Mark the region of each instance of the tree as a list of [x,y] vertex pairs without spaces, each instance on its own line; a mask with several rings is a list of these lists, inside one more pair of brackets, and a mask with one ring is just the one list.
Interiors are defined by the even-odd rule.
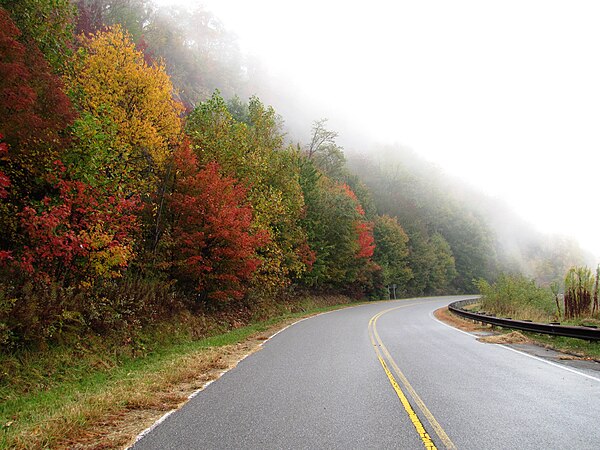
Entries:
[[13,257],[16,267],[33,276],[36,280],[46,282],[59,281],[67,286],[82,282],[92,283],[99,278],[112,278],[119,277],[134,255],[133,247],[134,235],[138,228],[137,214],[139,199],[135,197],[126,198],[122,196],[109,195],[82,182],[69,180],[64,166],[57,162],[56,175],[49,176],[49,181],[56,191],[55,195],[43,197],[42,201],[25,206],[19,214],[20,247],[13,251]]
[[76,30],[78,34],[93,34],[103,30],[107,27],[119,25],[131,35],[134,42],[138,43],[142,37],[147,24],[152,20],[154,9],[152,3],[147,0],[74,0],[78,13],[76,24]]
[[307,145],[306,152],[307,157],[314,160],[317,167],[327,175],[334,179],[339,180],[343,179],[345,160],[342,147],[337,145],[336,140],[338,136],[337,132],[326,129],[325,125],[328,119],[321,119],[313,123],[311,142]]
[[[71,47],[73,39],[73,23],[75,15],[75,10],[70,0],[0,0],[0,7],[6,9],[23,34],[21,42],[26,45],[39,48],[55,73],[62,73],[71,54]],[[29,68],[35,69],[30,64]],[[4,23],[0,26],[4,28]]]
[[374,248],[373,225],[364,218],[364,211],[357,197],[348,185],[335,182],[316,169],[314,161],[304,156],[300,161],[300,180],[306,205],[306,212],[302,222],[307,232],[309,246],[316,256],[311,271],[305,274],[302,280],[306,285],[320,289],[334,289],[356,294],[364,294],[366,290],[372,291],[374,275],[380,270],[372,260]]
[[376,263],[381,267],[382,271],[383,282],[386,286],[392,284],[396,284],[399,292],[407,293],[407,284],[413,277],[413,273],[409,265],[409,257],[408,236],[395,217],[385,215],[375,217],[373,234],[375,239],[375,248],[373,258]]
[[452,289],[452,283],[458,274],[455,261],[452,250],[449,244],[441,234],[437,233],[430,238],[430,244],[432,248],[434,256],[434,263],[432,265],[428,291],[434,293],[451,293]]
[[451,249],[441,234],[435,234],[429,237],[424,230],[415,229],[409,232],[409,265],[413,273],[413,277],[408,281],[408,289],[411,295],[436,294],[448,293],[452,292],[451,283],[456,276],[456,272],[454,260]]
[[[466,199],[461,199],[457,193],[461,189],[442,175],[437,168],[420,160],[418,156],[400,148],[392,148],[384,154],[378,164],[366,159],[354,160],[351,165],[371,191],[379,212],[396,217],[398,221],[411,237],[411,244],[422,248],[426,254],[414,255],[414,262],[419,269],[415,270],[414,286],[418,292],[426,288],[428,276],[417,277],[418,273],[432,273],[426,264],[428,249],[433,251],[432,244],[443,254],[441,242],[435,235],[439,234],[450,247],[457,275],[452,277],[452,289],[461,292],[471,292],[473,279],[480,278],[493,279],[497,265],[497,258],[494,244],[495,236],[486,219]],[[421,286],[420,281],[426,282]]]
[[[6,11],[0,8],[0,118],[0,132],[4,137],[5,142],[11,147],[10,166],[17,176],[23,177],[40,176],[58,156],[59,147],[63,145],[61,131],[72,121],[74,114],[70,101],[63,92],[63,85],[59,78],[52,74],[50,67],[37,47],[33,44],[25,45],[19,41],[21,33],[11,19]],[[20,183],[24,181],[15,177],[14,181]]]
[[[0,201],[0,248],[10,249],[16,245],[18,223],[17,214],[30,199],[42,199],[50,188],[45,180],[46,174],[52,170],[54,161],[60,157],[66,142],[63,131],[74,118],[74,113],[71,103],[62,90],[63,85],[58,77],[52,73],[50,67],[35,44],[30,41],[26,44],[20,41],[21,33],[4,9],[0,8],[0,134],[3,140],[0,158],[0,172],[2,176],[2,194]],[[9,179],[11,184],[11,190],[6,190]]]
[[324,118],[313,122],[313,124],[311,140],[306,149],[306,154],[309,160],[313,158],[325,148],[336,145],[335,141],[338,136],[337,132],[324,128],[328,120]]
[[171,211],[174,218],[173,227],[173,252],[175,275],[180,282],[191,284],[201,300],[220,301],[231,299],[241,299],[247,289],[247,283],[261,263],[255,251],[269,240],[266,232],[252,229],[253,210],[246,200],[247,191],[232,178],[220,175],[218,164],[213,162],[201,169],[195,156],[188,145],[183,144],[175,155],[175,166],[177,171],[175,189],[169,201]]
[[148,21],[144,31],[144,38],[151,52],[158,57],[164,59],[168,71],[179,93],[179,97],[189,110],[209,98],[216,88],[227,98],[231,98],[235,95],[251,94],[245,87],[248,66],[242,56],[235,36],[226,30],[222,23],[210,12],[200,7],[187,9],[179,7],[162,8]]
[[271,239],[258,253],[262,263],[253,280],[253,291],[265,297],[273,297],[305,272],[310,262],[305,231],[301,228],[301,219],[304,208],[304,201],[298,178],[297,156],[293,149],[283,148],[283,136],[279,119],[273,108],[266,107],[256,98],[251,99],[248,106],[247,124],[233,119],[224,100],[217,91],[209,101],[202,103],[191,112],[186,125],[196,156],[201,164],[218,163],[223,173],[239,180],[249,189],[248,198],[253,207],[254,213],[253,226],[268,233]]
[[[142,53],[135,48],[130,36],[116,25],[104,32],[100,32],[81,38],[81,48],[77,51],[72,71],[66,75],[67,84],[78,108],[87,124],[78,123],[76,127],[81,144],[81,133],[96,129],[96,136],[103,136],[103,145],[108,151],[101,161],[96,162],[104,167],[99,176],[118,181],[123,189],[135,192],[146,191],[152,188],[178,142],[181,134],[181,121],[179,116],[183,108],[172,97],[173,87],[163,65],[159,64],[152,66],[147,64]],[[92,156],[89,152],[95,148],[92,138],[92,145],[84,143],[73,151],[81,153],[76,159],[89,161]]]

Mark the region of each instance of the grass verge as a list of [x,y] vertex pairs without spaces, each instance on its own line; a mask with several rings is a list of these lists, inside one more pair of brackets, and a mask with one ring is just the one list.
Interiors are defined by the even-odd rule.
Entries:
[[[223,371],[235,366],[240,359],[260,348],[260,344],[276,331],[301,318],[347,306],[348,300],[343,304],[316,306],[319,302],[312,299],[307,304],[312,307],[299,312],[284,314],[224,333],[197,340],[185,339],[160,345],[143,357],[114,359],[110,355],[89,351],[86,356],[71,362],[63,361],[53,373],[45,376],[43,372],[48,366],[46,359],[53,356],[64,359],[75,354],[66,350],[49,352],[44,355],[22,356],[20,375],[13,383],[4,383],[0,390],[2,401],[0,405],[0,448],[79,448],[96,449],[121,448],[132,442],[133,438],[167,411],[178,407],[187,400],[188,396],[211,380],[218,378]],[[43,384],[37,385],[34,380],[43,380]]]
[[600,361],[600,342],[592,342],[584,340],[565,337],[538,334],[534,333],[523,333],[529,338],[538,344],[542,346],[586,359],[590,359]]

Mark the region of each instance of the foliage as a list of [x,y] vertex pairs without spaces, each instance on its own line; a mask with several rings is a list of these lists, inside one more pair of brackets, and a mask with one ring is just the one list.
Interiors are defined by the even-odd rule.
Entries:
[[554,316],[555,312],[554,299],[550,289],[536,286],[535,281],[521,275],[507,274],[501,274],[493,284],[481,279],[476,282],[477,287],[482,295],[481,308],[487,312],[514,318],[546,321]]
[[133,38],[136,43],[140,40],[143,35],[147,23],[152,19],[153,13],[152,3],[147,0],[74,0],[78,12],[76,24],[76,30],[78,34],[93,34],[104,30],[109,26],[119,25],[125,29]]
[[267,234],[263,231],[253,232],[251,228],[253,214],[252,207],[246,203],[246,190],[235,182],[232,178],[219,175],[219,164],[211,163],[201,170],[195,156],[187,145],[183,145],[175,156],[175,167],[177,171],[175,189],[169,201],[169,205],[173,216],[173,254],[175,275],[180,281],[191,283],[201,299],[213,300],[241,299],[246,291],[247,283],[258,267],[260,262],[255,253],[257,248],[267,242]]
[[313,123],[311,140],[306,148],[305,153],[308,159],[313,159],[317,167],[328,176],[334,179],[342,180],[345,170],[345,159],[342,148],[336,142],[339,133],[326,128],[327,119],[321,119]]
[[[104,176],[118,180],[121,185],[130,187],[135,192],[156,181],[157,176],[164,168],[172,149],[177,143],[181,134],[180,105],[172,99],[173,87],[163,65],[148,66],[142,53],[135,48],[130,36],[117,25],[104,32],[98,32],[87,37],[81,36],[81,47],[76,53],[72,71],[65,76],[72,97],[84,116],[82,120],[87,122],[77,124],[78,134],[90,139],[88,131],[95,131],[112,152],[99,162],[104,166]],[[78,149],[85,154],[94,150],[94,145],[87,144]],[[87,160],[94,155],[86,155]]]
[[[481,278],[492,280],[496,270],[497,262],[493,232],[480,214],[464,202],[459,201],[438,169],[420,161],[416,155],[395,148],[383,155],[381,160],[354,157],[350,162],[350,167],[361,179],[370,191],[378,212],[395,217],[411,238],[410,246],[419,249],[422,254],[411,253],[413,261],[416,265],[411,291],[416,294],[425,292],[434,286],[437,292],[451,291],[470,292],[472,279]],[[454,268],[442,276],[443,269],[437,270],[440,283],[429,281],[430,267],[433,264],[439,267],[450,264],[449,253],[453,260]],[[433,262],[436,254],[444,261]]]
[[[281,117],[256,97],[241,101],[255,68],[241,57],[236,40],[212,14],[200,8],[188,14],[180,8],[157,10],[150,0],[77,0],[78,48],[72,53],[72,13],[69,0],[1,1],[13,16],[0,8],[0,322],[0,342],[13,348],[35,342],[48,342],[77,330],[91,330],[103,336],[116,332],[137,349],[135,334],[144,323],[150,323],[177,298],[193,301],[177,304],[189,314],[200,315],[211,308],[234,318],[283,305],[282,297],[297,289],[375,297],[383,295],[385,285],[396,284],[403,295],[435,294],[470,291],[473,277],[492,281],[499,262],[497,239],[481,210],[465,205],[436,170],[410,156],[390,157],[379,163],[352,160],[350,169],[336,132],[328,129],[326,119],[314,122],[309,144],[288,145]],[[526,258],[552,260],[553,252],[538,256],[536,246]],[[549,276],[558,265],[537,270]],[[184,109],[177,99],[186,104],[185,131],[182,127]],[[592,295],[597,309],[597,285]]]
[[40,177],[51,167],[51,163],[59,156],[60,149],[64,144],[61,133],[71,121],[74,115],[70,102],[63,92],[61,80],[51,73],[50,67],[37,47],[32,43],[25,44],[19,41],[21,34],[6,12],[0,8],[0,118],[0,132],[3,136],[3,140],[10,146],[10,153],[0,162],[6,169],[6,175],[10,177],[21,196],[25,196],[31,193],[35,179]]
[[[12,18],[23,34],[21,41],[29,46],[39,48],[54,71],[63,72],[65,63],[70,57],[73,38],[73,24],[75,12],[70,0],[0,0],[0,8],[5,8],[10,14]],[[0,24],[0,28],[4,28],[5,24]]]
[[381,280],[375,281],[380,270],[372,260],[374,249],[373,224],[365,219],[365,213],[357,197],[348,185],[334,182],[318,171],[312,159],[300,158],[300,180],[306,204],[306,212],[302,222],[307,232],[309,246],[316,256],[311,270],[303,276],[303,281],[306,285],[320,289],[340,289],[350,293],[364,295],[365,291],[373,292],[380,288]]
[[385,215],[375,217],[373,235],[374,233],[375,247],[373,258],[376,264],[382,268],[383,285],[396,284],[399,293],[406,293],[408,289],[408,281],[413,278],[413,273],[409,265],[409,257],[408,236],[395,217]]
[[451,282],[456,275],[455,263],[451,248],[441,234],[436,234],[429,236],[424,232],[420,230],[413,230],[408,233],[409,237],[409,266],[412,272],[413,276],[408,282],[408,292],[412,295],[435,294],[447,294],[452,292]]
[[246,74],[250,68],[241,55],[235,36],[226,30],[224,26],[215,15],[199,6],[189,11],[178,7],[160,9],[148,22],[144,30],[144,38],[148,45],[148,49],[156,56],[163,59],[177,89],[181,100],[190,110],[201,101],[206,100],[216,88],[228,98],[238,95],[246,94],[245,86]]
[[266,107],[256,98],[251,98],[248,107],[248,123],[239,122],[233,118],[221,96],[216,92],[210,100],[199,105],[189,116],[186,127],[199,162],[205,164],[215,161],[219,164],[224,173],[241,181],[249,189],[248,198],[254,210],[253,226],[267,233],[272,239],[258,251],[261,264],[253,282],[255,288],[267,296],[273,296],[305,272],[310,264],[310,254],[307,250],[306,234],[301,225],[304,203],[298,175],[297,157],[292,150],[282,148],[283,138],[279,119],[272,108]]
[[64,179],[64,167],[58,165],[59,176],[53,177],[52,184],[58,193],[54,197],[47,196],[38,204],[24,207],[19,216],[21,247],[13,251],[13,265],[31,276],[36,280],[48,283],[55,280],[59,280],[67,285],[83,282],[91,284],[97,279],[119,277],[133,256],[133,234],[137,229],[136,213],[138,200],[134,197],[128,198],[109,195],[82,182]]

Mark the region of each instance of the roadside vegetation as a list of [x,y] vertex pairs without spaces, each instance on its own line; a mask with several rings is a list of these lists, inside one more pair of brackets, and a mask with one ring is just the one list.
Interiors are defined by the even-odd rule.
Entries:
[[475,283],[482,296],[479,306],[480,310],[500,316],[543,322],[558,321],[565,324],[580,325],[600,325],[600,312],[598,306],[598,296],[600,277],[600,267],[596,270],[595,274],[587,267],[576,266],[569,269],[563,282],[556,281],[547,286],[538,286],[535,281],[522,275],[508,274],[501,274],[493,284],[481,279]]
[[[83,341],[77,346],[56,346],[43,351],[27,352],[0,356],[2,382],[0,386],[0,448],[69,448],[75,443],[81,446],[95,448],[101,441],[106,448],[122,447],[164,413],[181,405],[193,391],[219,376],[222,371],[235,365],[240,358],[257,349],[261,342],[280,328],[300,318],[346,306],[350,299],[338,296],[305,299],[281,305],[270,319],[253,321],[248,325],[231,329],[214,318],[199,323],[189,316],[187,329],[166,323],[139,338],[148,344],[143,355],[131,353],[130,348],[119,349],[101,339]],[[204,336],[196,335],[202,329]]]
[[501,274],[495,282],[491,284],[485,280],[477,280],[476,285],[482,296],[480,304],[480,310],[500,316],[543,322],[555,321],[557,312],[554,297],[550,289],[537,286],[535,281],[522,275],[506,274]]
[[[325,118],[303,125],[306,142],[290,139],[283,117],[254,94],[271,92],[268,80],[240,51],[232,34],[207,10],[158,9],[150,0],[0,0],[0,419],[2,446],[53,446],[59,436],[76,436],[89,422],[128,408],[127,394],[112,410],[94,396],[125,382],[132,393],[137,383],[148,383],[156,370],[211,344],[204,339],[234,330],[226,339],[239,340],[265,326],[263,321],[356,300],[388,298],[391,287],[397,297],[469,292],[476,277],[492,286],[498,270],[515,266],[502,250],[483,209],[471,207],[468,195],[458,194],[412,154],[382,165],[348,158]],[[518,261],[542,267],[545,277],[566,263],[564,258],[549,258],[538,241]],[[567,255],[578,261],[582,255],[569,243]],[[585,303],[576,291],[573,306],[578,309]],[[529,302],[539,307],[541,298]]]

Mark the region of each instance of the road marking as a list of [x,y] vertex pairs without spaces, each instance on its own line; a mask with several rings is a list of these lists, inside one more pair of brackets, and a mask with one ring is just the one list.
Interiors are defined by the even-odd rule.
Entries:
[[412,304],[397,306],[380,312],[371,318],[368,325],[369,335],[376,354],[391,384],[398,396],[417,432],[421,438],[426,449],[436,449],[435,445],[425,430],[423,425],[391,372],[387,366],[385,359],[389,362],[405,389],[410,395],[416,405],[426,418],[444,445],[448,449],[457,449],[448,436],[413,388],[394,360],[379,336],[376,325],[378,319],[385,314],[391,311],[418,304],[413,302]]
[[[552,366],[581,376],[588,379],[592,380],[596,382],[600,382],[600,378],[598,378],[580,371],[558,363],[553,362],[537,356],[533,355],[527,353],[508,346],[503,344],[494,344],[503,348],[541,362]],[[453,330],[467,335],[477,340],[482,337],[459,329],[452,326],[441,321],[434,316],[432,311],[430,314],[430,318],[447,327]],[[483,345],[489,345],[488,343]]]

